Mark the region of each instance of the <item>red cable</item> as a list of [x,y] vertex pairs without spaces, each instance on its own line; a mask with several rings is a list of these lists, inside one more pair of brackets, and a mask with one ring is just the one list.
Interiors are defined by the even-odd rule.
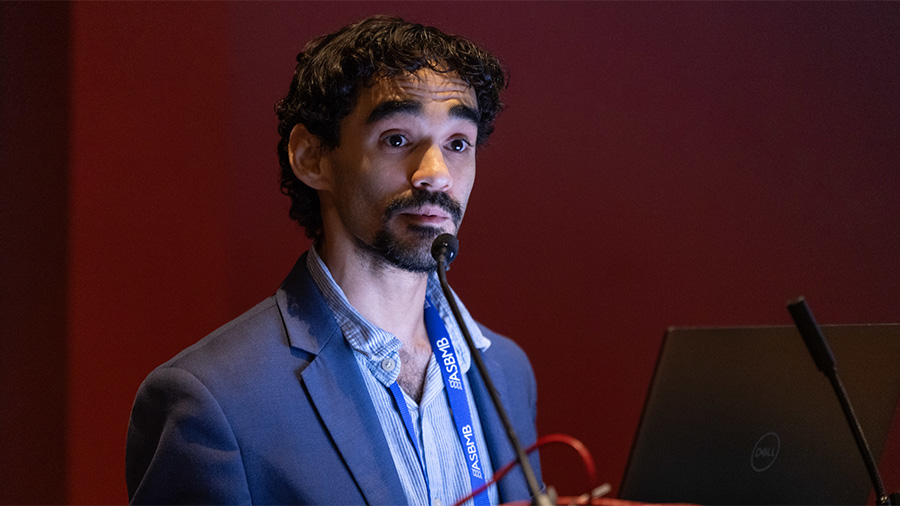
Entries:
[[[537,438],[536,442],[530,446],[525,451],[526,454],[530,454],[535,450],[549,443],[560,443],[565,444],[577,451],[581,457],[590,485],[589,490],[592,490],[598,486],[596,475],[595,463],[589,451],[581,441],[573,437],[563,434],[551,434]],[[486,490],[490,485],[495,483],[501,479],[514,467],[518,464],[518,460],[515,459],[495,471],[490,481],[478,488],[468,495],[456,502],[453,506],[460,506],[467,501]]]

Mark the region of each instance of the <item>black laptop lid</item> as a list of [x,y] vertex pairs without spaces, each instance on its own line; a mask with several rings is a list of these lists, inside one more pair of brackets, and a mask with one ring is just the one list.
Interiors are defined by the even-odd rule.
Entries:
[[[753,328],[670,328],[666,335],[620,492],[620,498],[646,502],[682,502],[729,505],[822,504],[865,504],[872,490],[871,482],[835,395],[826,377],[816,369],[795,327],[761,327]],[[876,460],[880,457],[900,394],[900,325],[822,326],[836,359],[838,373],[842,379]]]

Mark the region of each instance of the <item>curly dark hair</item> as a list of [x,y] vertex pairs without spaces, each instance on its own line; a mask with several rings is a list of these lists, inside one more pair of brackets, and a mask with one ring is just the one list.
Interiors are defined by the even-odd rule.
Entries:
[[291,132],[296,124],[303,124],[310,133],[320,138],[325,149],[333,149],[339,146],[340,121],[352,112],[360,85],[372,87],[377,79],[413,74],[423,68],[443,73],[454,72],[474,89],[478,104],[478,131],[476,145],[484,144],[493,129],[493,123],[502,106],[499,95],[507,82],[506,72],[498,59],[473,43],[459,36],[445,34],[437,28],[410,23],[396,17],[374,16],[312,40],[297,57],[298,62],[287,95],[275,104],[279,135],[278,152],[281,169],[281,191],[292,199],[290,216],[306,229],[306,236],[315,239],[322,237],[323,227],[318,193],[295,177],[290,164],[288,147]]

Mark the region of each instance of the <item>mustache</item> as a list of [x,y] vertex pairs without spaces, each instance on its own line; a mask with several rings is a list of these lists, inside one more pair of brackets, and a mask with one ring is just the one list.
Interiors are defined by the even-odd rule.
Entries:
[[462,218],[462,206],[458,201],[446,193],[440,192],[438,193],[420,190],[414,190],[410,195],[394,199],[387,207],[384,214],[384,221],[386,222],[398,214],[408,209],[420,207],[426,205],[435,205],[440,207],[450,215],[457,226]]

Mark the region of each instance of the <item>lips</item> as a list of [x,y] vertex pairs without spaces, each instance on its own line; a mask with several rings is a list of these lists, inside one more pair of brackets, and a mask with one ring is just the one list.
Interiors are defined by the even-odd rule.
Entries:
[[451,214],[438,206],[432,205],[428,205],[412,209],[405,209],[399,214],[415,217],[419,217],[429,219],[451,219]]
[[395,216],[402,216],[406,219],[433,224],[443,223],[446,219],[458,225],[462,217],[461,204],[444,192],[435,193],[414,190],[411,194],[394,200],[387,207],[384,214],[384,222],[386,223]]
[[428,207],[402,210],[398,215],[406,220],[420,225],[437,226],[439,227],[451,221],[451,217],[449,213],[438,207]]

